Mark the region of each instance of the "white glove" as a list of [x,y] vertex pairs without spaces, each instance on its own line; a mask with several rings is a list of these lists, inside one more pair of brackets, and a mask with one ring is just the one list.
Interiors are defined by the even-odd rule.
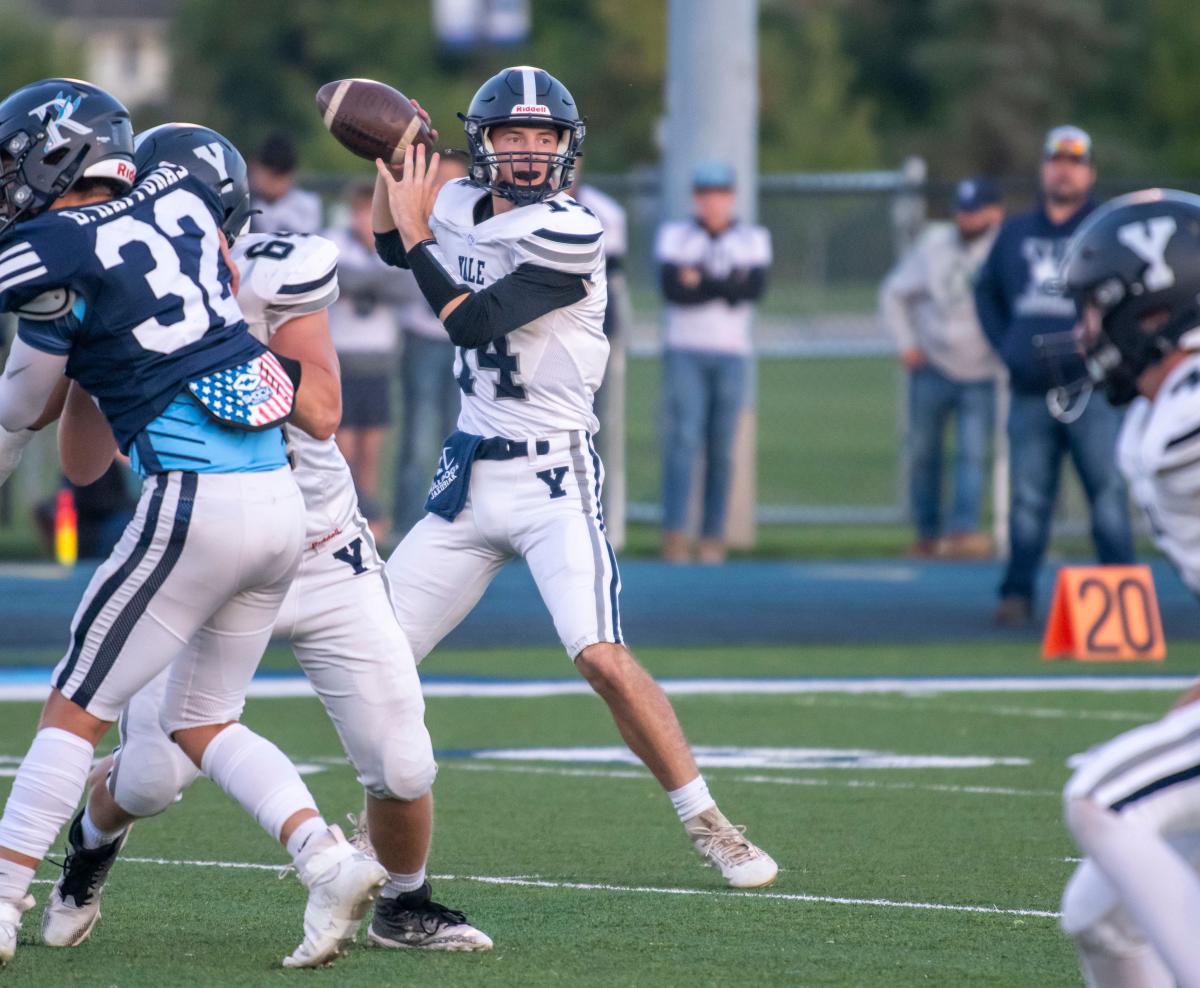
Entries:
[[34,430],[24,429],[13,433],[0,426],[0,485],[1,487],[15,470],[21,459],[24,449],[33,438],[35,434]]

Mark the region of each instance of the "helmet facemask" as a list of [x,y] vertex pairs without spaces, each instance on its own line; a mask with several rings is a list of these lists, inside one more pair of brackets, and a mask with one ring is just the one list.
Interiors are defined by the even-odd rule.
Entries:
[[[584,130],[582,122],[568,127],[556,120],[534,119],[525,120],[503,120],[484,122],[467,119],[466,130],[472,153],[471,178],[475,183],[488,188],[493,194],[522,206],[543,201],[572,186],[574,180],[575,164]],[[507,127],[521,127],[554,130],[558,133],[557,147],[552,151],[498,151],[493,144],[493,131]],[[505,165],[515,181],[506,180],[503,176]],[[539,181],[535,180],[544,169],[544,177]]]
[[1076,330],[1078,345],[1091,379],[1097,386],[1102,386],[1111,404],[1119,406],[1127,404],[1139,395],[1138,381],[1143,373],[1177,347],[1179,336],[1200,321],[1200,309],[1194,306],[1173,316],[1170,309],[1153,299],[1143,299],[1138,292],[1129,290],[1121,279],[1113,276],[1090,286],[1077,294],[1078,309],[1081,314]]

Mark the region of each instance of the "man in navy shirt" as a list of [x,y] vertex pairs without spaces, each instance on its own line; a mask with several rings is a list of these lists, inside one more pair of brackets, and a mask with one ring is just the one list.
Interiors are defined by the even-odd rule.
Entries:
[[1115,465],[1115,446],[1121,416],[1102,395],[1086,389],[1067,404],[1053,400],[1057,384],[1084,376],[1079,356],[1040,345],[1044,339],[1072,330],[1077,318],[1074,302],[1055,290],[1060,260],[1068,240],[1096,205],[1092,195],[1095,177],[1090,136],[1078,128],[1062,125],[1047,134],[1040,174],[1041,200],[1036,210],[1006,220],[979,277],[974,298],[985,334],[1008,368],[1011,388],[1008,428],[1011,477],[1010,558],[1001,588],[996,622],[1005,626],[1030,622],[1036,575],[1048,542],[1063,455],[1069,452],[1089,501],[1092,533],[1100,563],[1131,563],[1133,546],[1125,489]]

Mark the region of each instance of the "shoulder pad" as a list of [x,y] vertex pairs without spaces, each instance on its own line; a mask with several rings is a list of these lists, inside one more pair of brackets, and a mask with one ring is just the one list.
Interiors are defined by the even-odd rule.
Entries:
[[77,297],[75,291],[62,287],[50,289],[14,310],[15,316],[37,322],[52,321],[68,314],[75,305]]
[[433,211],[433,219],[457,226],[472,226],[474,221],[473,212],[475,205],[488,191],[465,178],[461,178],[446,183],[438,192]]
[[513,242],[518,264],[528,263],[589,277],[604,259],[603,228],[594,214],[579,207],[573,201],[571,206],[560,205],[557,211],[545,203],[522,208],[536,212],[524,217],[525,223]]
[[320,236],[299,234],[249,234],[238,239],[231,252],[242,273],[239,301],[245,311],[255,307],[256,301],[263,309],[286,310],[293,315],[322,310],[332,304],[338,294],[337,271],[338,249],[332,242]]

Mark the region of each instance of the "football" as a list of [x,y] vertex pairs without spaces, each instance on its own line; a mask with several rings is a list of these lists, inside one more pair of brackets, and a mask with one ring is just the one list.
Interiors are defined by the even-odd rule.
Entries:
[[402,163],[405,148],[414,143],[432,148],[433,142],[429,127],[421,118],[409,99],[388,85],[370,79],[345,79],[324,84],[316,94],[316,104],[326,127],[336,140],[355,155],[372,161],[379,158],[392,165]]

